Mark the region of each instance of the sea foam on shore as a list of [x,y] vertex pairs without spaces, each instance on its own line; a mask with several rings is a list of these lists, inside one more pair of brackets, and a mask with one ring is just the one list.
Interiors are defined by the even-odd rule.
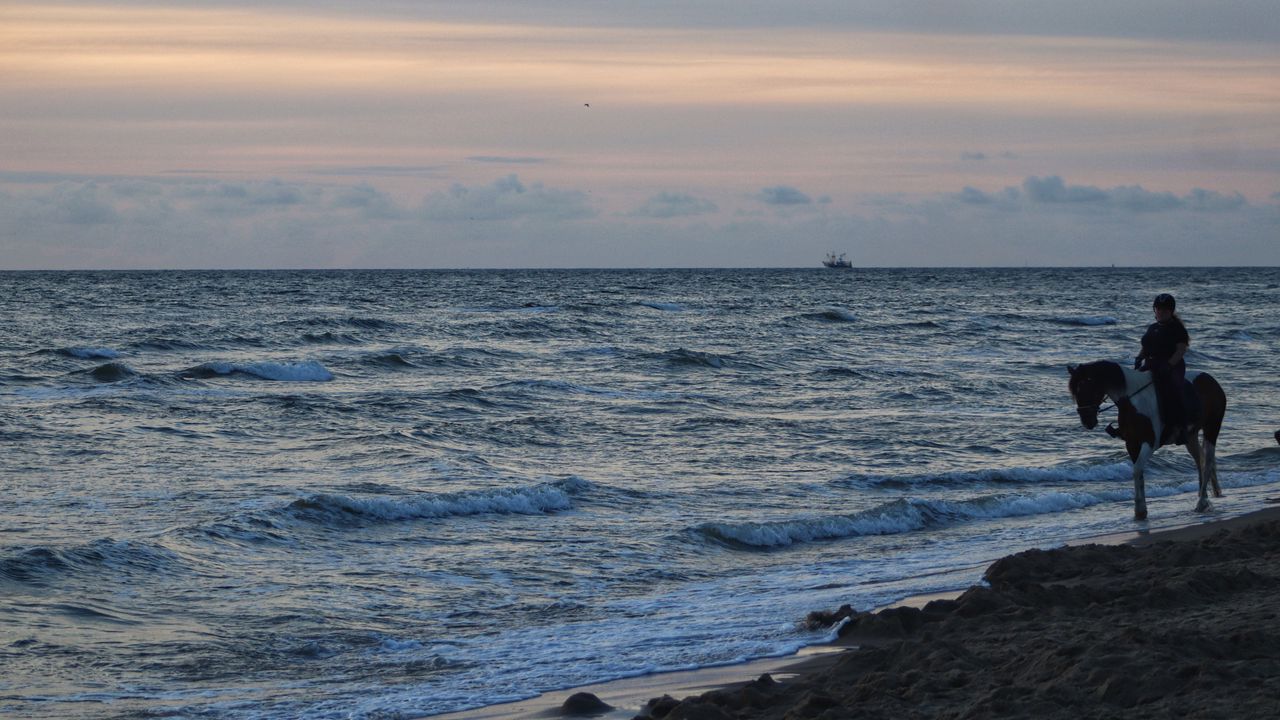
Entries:
[[837,612],[827,619],[847,617],[840,640],[860,648],[803,670],[793,679],[781,683],[766,675],[752,682],[678,700],[669,696],[649,702],[643,715],[671,720],[691,718],[972,718],[1018,717],[1235,718],[1271,716],[1280,705],[1280,626],[1276,621],[1280,608],[1280,508],[1137,538],[1136,542],[1114,545],[1092,544],[1023,552],[1000,559],[987,569],[984,586],[974,586],[955,599],[934,600],[921,608],[897,607],[875,613]]

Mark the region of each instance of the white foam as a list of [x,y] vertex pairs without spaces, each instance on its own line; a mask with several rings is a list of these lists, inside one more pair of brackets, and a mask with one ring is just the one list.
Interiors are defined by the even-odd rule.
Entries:
[[423,649],[422,643],[416,640],[402,640],[388,637],[384,637],[378,646],[383,651],[396,653]]
[[[1132,491],[1128,489],[1085,493],[1055,492],[1031,495],[997,495],[957,501],[939,500],[898,500],[872,510],[852,515],[833,515],[764,522],[724,523],[706,523],[696,529],[704,535],[752,547],[771,548],[824,540],[832,540],[864,536],[900,534],[937,526],[970,521],[1051,514],[1084,508],[1104,503],[1124,501],[1132,498]],[[1148,497],[1168,496],[1184,492],[1180,487],[1153,487],[1148,488]]]
[[981,484],[1006,483],[1029,484],[1060,481],[1075,482],[1109,482],[1127,479],[1132,475],[1130,462],[1124,461],[1099,465],[1066,465],[1051,467],[1016,467],[896,476],[888,475],[853,476],[834,481],[838,486],[856,486],[898,484],[903,485],[921,485],[936,484],[969,486]]
[[352,497],[347,495],[325,494],[313,495],[290,504],[290,509],[301,512],[314,511],[355,515],[383,521],[395,521],[489,514],[544,514],[573,508],[571,495],[590,487],[590,483],[579,478],[570,478],[566,480],[527,487],[446,494],[428,494],[404,496]]
[[195,369],[203,369],[218,375],[229,375],[237,373],[249,374],[267,380],[289,382],[323,382],[332,380],[335,376],[317,361],[305,361],[296,363],[258,362],[250,363],[212,362],[200,365]]

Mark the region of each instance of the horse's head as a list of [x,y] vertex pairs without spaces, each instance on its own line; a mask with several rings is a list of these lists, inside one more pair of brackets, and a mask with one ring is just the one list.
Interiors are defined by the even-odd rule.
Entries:
[[1081,366],[1069,365],[1068,370],[1070,377],[1068,388],[1076,404],[1078,414],[1084,427],[1091,430],[1097,426],[1099,409],[1106,396],[1106,391],[1101,380],[1093,370],[1093,366]]

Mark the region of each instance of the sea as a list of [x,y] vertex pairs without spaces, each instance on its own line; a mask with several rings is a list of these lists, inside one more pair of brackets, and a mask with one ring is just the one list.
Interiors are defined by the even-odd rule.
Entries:
[[[492,705],[601,681],[785,655],[832,638],[832,628],[806,628],[806,614],[849,604],[861,610],[980,583],[987,564],[1009,553],[1243,515],[1280,497],[1279,268],[878,269],[27,272],[0,272],[0,716],[34,718],[413,718]],[[1131,470],[1121,442],[1082,427],[1067,389],[1067,364],[1107,359],[1131,363],[1158,292],[1172,292],[1192,337],[1189,368],[1213,373],[1229,397],[1218,454],[1224,496],[1197,515],[1195,466],[1182,447],[1159,450],[1148,475],[1149,521],[1134,522]]]

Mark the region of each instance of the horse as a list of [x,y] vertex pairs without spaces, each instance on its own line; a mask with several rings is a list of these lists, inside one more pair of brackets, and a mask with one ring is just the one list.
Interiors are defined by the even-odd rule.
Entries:
[[[1082,425],[1090,431],[1097,426],[1101,402],[1107,397],[1119,410],[1118,436],[1124,440],[1132,464],[1135,495],[1135,521],[1147,519],[1144,470],[1153,452],[1169,442],[1158,411],[1156,391],[1149,372],[1130,369],[1109,361],[1099,361],[1068,368],[1070,378],[1068,388],[1075,402]],[[1225,392],[1209,373],[1189,371],[1186,376],[1201,404],[1199,415],[1188,427],[1185,439],[1187,450],[1196,463],[1199,482],[1199,495],[1196,512],[1208,512],[1212,508],[1206,491],[1212,486],[1214,497],[1221,498],[1222,494],[1217,475],[1216,446],[1226,409]]]

